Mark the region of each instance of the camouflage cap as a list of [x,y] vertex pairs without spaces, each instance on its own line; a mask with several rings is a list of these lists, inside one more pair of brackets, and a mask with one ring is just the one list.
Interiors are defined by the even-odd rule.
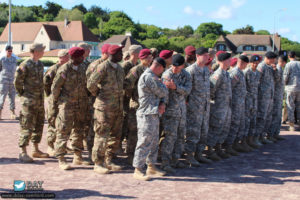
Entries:
[[158,49],[156,48],[151,48],[150,50],[152,54],[155,53],[157,54],[158,53]]
[[39,51],[37,52],[42,51],[44,50],[46,46],[45,46],[41,43],[34,43],[30,46],[30,50],[33,51]]
[[58,57],[64,57],[64,56],[68,55],[68,50],[66,49],[62,49],[58,51]]
[[91,50],[92,48],[93,47],[89,44],[84,42],[82,42],[78,44],[77,47],[80,47],[86,50]]
[[139,53],[142,49],[142,46],[140,45],[132,45],[129,47],[129,51],[128,49],[129,54],[135,53]]
[[124,59],[130,56],[130,55],[129,51],[125,51],[123,54],[123,59]]

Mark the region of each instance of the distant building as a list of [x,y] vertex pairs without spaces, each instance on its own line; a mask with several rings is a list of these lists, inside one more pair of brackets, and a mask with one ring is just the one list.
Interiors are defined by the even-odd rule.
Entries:
[[[76,45],[81,42],[85,42],[91,44],[93,48],[90,55],[92,57],[99,57],[100,53],[98,48],[99,42],[98,38],[86,27],[82,21],[66,21],[54,22],[27,22],[13,23],[11,24],[12,36],[12,44],[14,51],[15,55],[23,54],[29,52],[29,48],[31,44],[35,42],[42,43],[46,46],[45,51],[51,51],[57,49],[68,49]],[[0,37],[0,50],[3,50],[7,44],[8,40],[8,23]]]
[[[238,34],[230,34],[226,36],[220,36],[216,42],[214,49],[218,51],[222,50],[225,51],[230,51],[234,54],[238,54],[244,52],[248,54],[257,54],[262,55],[266,53],[268,51],[272,51],[273,49],[273,35],[258,35]],[[278,53],[281,51],[281,47],[280,36],[277,34],[275,34],[275,52]]]

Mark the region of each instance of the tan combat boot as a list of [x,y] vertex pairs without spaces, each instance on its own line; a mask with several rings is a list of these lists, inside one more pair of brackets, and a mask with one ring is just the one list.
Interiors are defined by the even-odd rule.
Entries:
[[285,140],[285,138],[279,135],[275,135],[274,138],[278,140]]
[[52,142],[48,142],[48,146],[47,151],[48,155],[51,157],[55,156],[55,152],[54,145]]
[[88,138],[84,138],[83,141],[83,146],[84,150],[88,150],[87,139]]
[[289,123],[289,131],[295,131],[295,128],[294,123],[290,122]]
[[37,158],[48,158],[49,156],[49,154],[45,153],[43,153],[43,152],[39,150],[38,145],[38,143],[35,143],[33,144],[32,157]]
[[199,162],[195,159],[193,153],[189,152],[189,154],[187,151],[187,155],[186,160],[190,165],[194,167],[197,167],[201,166]]
[[32,163],[33,161],[33,160],[27,153],[26,147],[21,147],[21,153],[19,155],[19,160],[24,163]]
[[213,149],[213,148],[209,146],[208,149],[207,157],[212,160],[214,161],[218,161],[222,160],[216,153]]
[[16,110],[11,110],[11,120],[17,120],[20,119],[16,116],[15,111]]
[[81,152],[77,151],[75,151],[74,154],[73,160],[72,164],[75,165],[89,165],[90,163],[86,161],[85,162],[82,158]]
[[231,156],[231,155],[224,152],[222,148],[222,145],[221,144],[217,144],[215,147],[217,155],[222,158],[225,159],[232,157]]
[[157,177],[161,177],[167,174],[166,173],[166,172],[159,169],[153,164],[149,164],[147,168],[146,175],[149,176]]
[[122,170],[122,167],[121,166],[116,164],[112,162],[112,156],[109,156],[105,157],[105,162],[104,166],[106,166],[106,168],[112,171],[118,171]]
[[88,165],[93,165],[94,163],[92,160],[92,152],[90,149],[88,152],[88,157],[87,162],[90,164]]
[[231,155],[233,156],[237,156],[240,154],[232,148],[232,145],[227,145],[225,149],[226,153]]
[[260,147],[260,146],[255,143],[254,140],[254,136],[248,136],[247,140],[247,144],[251,147],[257,149]]
[[138,180],[146,181],[150,180],[150,177],[144,174],[141,169],[137,168],[136,167],[133,175],[133,177]]
[[95,162],[94,169],[95,172],[99,174],[106,174],[110,173],[109,169],[108,169],[103,165],[104,161],[104,158],[100,158],[100,161]]
[[66,162],[66,158],[65,160],[64,156],[59,156],[58,159],[59,168],[63,170],[67,170],[71,169],[71,166],[67,164],[69,163]]
[[204,163],[209,164],[213,163],[212,160],[208,159],[202,155],[202,152],[197,152],[195,155],[195,159],[200,163]]

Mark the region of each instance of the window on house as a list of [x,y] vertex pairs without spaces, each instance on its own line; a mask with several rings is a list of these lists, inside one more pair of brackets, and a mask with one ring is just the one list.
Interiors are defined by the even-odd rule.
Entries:
[[61,46],[61,49],[66,49],[66,45],[64,44],[59,45]]
[[217,50],[220,51],[226,51],[226,46],[223,44],[221,44],[217,46]]
[[243,50],[246,51],[253,51],[254,50],[253,46],[249,45],[247,45],[243,47]]
[[256,49],[258,51],[266,51],[266,47],[264,46],[257,46]]
[[21,44],[21,51],[24,51],[25,49],[25,44]]

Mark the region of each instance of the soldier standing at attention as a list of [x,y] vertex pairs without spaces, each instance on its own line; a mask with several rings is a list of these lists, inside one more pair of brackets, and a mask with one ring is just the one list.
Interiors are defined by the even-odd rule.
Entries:
[[290,60],[290,61],[286,66],[284,70],[283,79],[284,79],[285,89],[287,97],[286,101],[288,114],[288,119],[290,128],[290,132],[295,130],[294,126],[295,120],[295,109],[297,114],[297,119],[300,119],[300,67],[300,62],[296,60],[296,55],[294,51],[292,51],[287,54]]
[[16,92],[13,83],[14,79],[14,75],[16,70],[17,61],[16,58],[12,56],[12,52],[13,50],[12,46],[8,46],[5,48],[6,52],[6,56],[2,57],[0,60],[0,119],[1,121],[1,117],[2,111],[6,96],[8,95],[10,103],[11,119],[16,120],[17,118],[15,114],[15,94]]
[[265,131],[268,131],[270,127],[272,118],[272,113],[274,93],[275,80],[278,78],[278,72],[275,64],[277,56],[275,53],[269,51],[265,54],[265,58],[263,62],[258,65],[257,69],[260,73],[260,80],[258,88],[258,102],[257,121],[257,125],[256,129],[262,143],[267,144],[273,143],[273,142],[265,138]]
[[61,66],[69,61],[69,57],[68,50],[64,49],[58,52],[58,56],[59,60],[56,64],[48,68],[44,75],[43,81],[44,85],[44,89],[48,102],[47,100],[48,106],[47,112],[48,124],[47,137],[48,149],[47,153],[51,156],[54,156],[55,151],[54,149],[54,145],[56,138],[56,134],[55,123],[56,117],[58,110],[58,108],[53,106],[53,97],[51,92],[51,88],[53,81],[54,77],[55,77],[58,70]]
[[283,70],[287,62],[287,57],[283,55],[281,55],[278,60],[277,69],[279,77],[275,82],[274,100],[273,104],[272,119],[272,123],[270,127],[269,136],[268,134],[268,139],[274,142],[278,140],[284,140],[284,138],[280,136],[279,137],[281,125],[282,112],[282,108],[284,91],[283,72]]
[[195,63],[196,59],[196,51],[195,47],[190,45],[191,46],[187,46],[184,50],[185,54],[185,68],[186,68],[191,65]]
[[148,49],[142,49],[139,54],[139,56],[141,63],[131,69],[125,78],[124,83],[124,88],[126,96],[130,99],[129,106],[128,114],[128,118],[126,122],[123,123],[123,124],[127,122],[128,132],[127,148],[128,160],[129,163],[132,164],[132,162],[137,141],[137,129],[136,112],[139,106],[138,97],[138,91],[137,84],[138,86],[138,81],[143,72],[149,67],[151,62],[152,62],[152,55],[150,50]]
[[[228,158],[231,156],[222,150],[222,145],[227,137],[229,132],[231,120],[231,102],[232,98],[231,81],[229,73],[227,71],[230,65],[230,60],[231,54],[220,50],[217,54],[217,62],[219,67],[210,77],[210,92],[212,101],[211,104],[209,124],[208,143],[208,158],[213,160],[218,161],[222,158]],[[213,147],[216,147],[214,152]]]
[[[138,82],[139,106],[137,113],[138,140],[136,148],[133,162],[133,166],[135,169],[133,177],[139,180],[149,180],[149,176],[161,176],[165,175],[165,172],[158,169],[155,165],[157,161],[157,157],[159,145],[159,118],[165,111],[165,107],[164,98],[167,98],[168,90],[159,78],[158,78],[163,72],[166,67],[165,61],[161,58],[155,58],[151,66],[143,73]],[[142,170],[146,163],[147,167],[146,176]]]
[[115,45],[111,45],[108,50],[109,57],[106,61],[101,63],[92,74],[89,79],[87,85],[88,89],[96,98],[94,105],[95,110],[94,113],[94,129],[95,133],[94,144],[92,152],[92,157],[94,164],[94,170],[96,173],[103,174],[109,173],[109,170],[114,171],[120,170],[121,166],[114,164],[112,161],[113,156],[119,146],[119,144],[122,132],[123,116],[123,92],[124,72],[122,68],[118,63],[122,60],[122,46]]
[[202,154],[207,144],[207,137],[209,125],[210,103],[210,82],[209,78],[210,76],[209,70],[205,64],[207,63],[209,58],[208,49],[203,47],[201,47],[196,50],[196,62],[187,68],[186,69],[191,76],[192,86],[191,92],[187,98],[187,128],[186,135],[185,150],[187,154],[187,160],[190,165],[195,166],[200,166],[199,162],[209,163],[213,162],[205,157],[204,158]]
[[43,129],[45,113],[44,108],[44,96],[43,75],[44,67],[42,63],[39,59],[43,57],[45,46],[39,43],[35,43],[30,46],[30,50],[31,58],[23,61],[17,69],[15,74],[15,78],[14,82],[15,88],[18,93],[20,97],[21,108],[20,115],[20,122],[21,130],[19,142],[19,147],[21,148],[21,152],[19,158],[21,162],[33,162],[33,159],[28,155],[26,150],[26,146],[28,146],[30,139],[32,141],[33,145],[32,157],[39,158],[47,158],[49,155],[40,151],[38,145],[41,141]]
[[161,154],[162,164],[161,168],[165,171],[169,173],[174,173],[175,171],[174,167],[179,166],[179,158],[181,157],[184,147],[184,139],[186,132],[186,97],[190,92],[192,88],[192,83],[190,75],[184,68],[185,59],[181,54],[177,54],[173,56],[171,69],[170,68],[163,73],[162,78],[164,83],[169,90],[169,94],[166,100],[166,110],[163,116],[163,130],[161,142]]
[[86,125],[86,116],[88,100],[88,92],[86,86],[86,77],[85,73],[86,69],[84,65],[82,64],[84,59],[84,49],[79,47],[72,47],[69,51],[70,61],[60,67],[53,81],[51,89],[53,97],[53,104],[59,108],[55,126],[57,131],[57,134],[55,148],[55,154],[59,161],[59,168],[66,170],[72,168],[67,163],[64,157],[66,153],[66,145],[72,131],[72,138],[71,145],[74,152],[73,164],[75,165],[88,164],[82,161],[83,139],[84,129]]

